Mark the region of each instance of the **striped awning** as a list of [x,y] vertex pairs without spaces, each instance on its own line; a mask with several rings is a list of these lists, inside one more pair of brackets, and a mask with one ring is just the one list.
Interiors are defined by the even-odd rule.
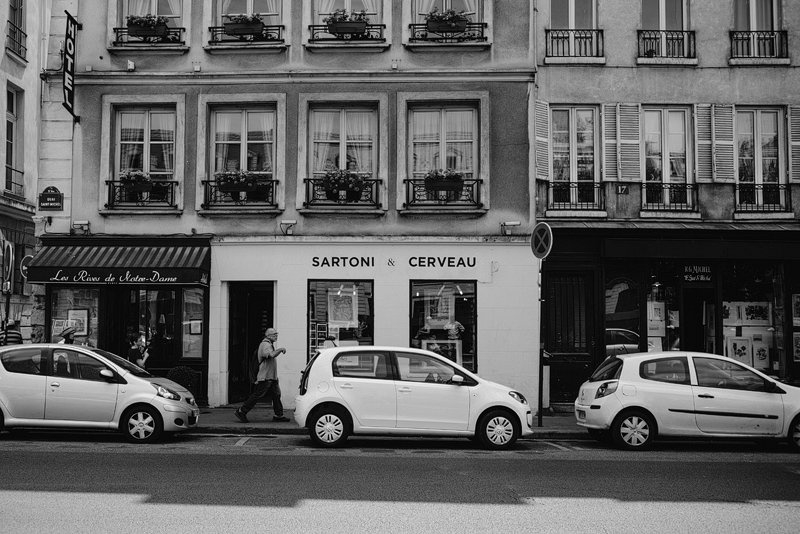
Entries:
[[38,283],[82,284],[195,284],[208,285],[210,265],[210,248],[206,246],[146,246],[128,245],[124,246],[110,245],[53,245],[42,247],[27,267],[27,282]]

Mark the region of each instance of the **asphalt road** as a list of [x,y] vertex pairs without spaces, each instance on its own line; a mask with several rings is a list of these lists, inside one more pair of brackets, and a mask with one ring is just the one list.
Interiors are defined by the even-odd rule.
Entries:
[[800,458],[785,447],[749,443],[667,442],[646,453],[625,453],[591,441],[522,441],[511,451],[496,453],[476,449],[468,440],[351,438],[346,449],[324,450],[313,448],[306,436],[217,436],[183,435],[150,447],[127,444],[114,434],[69,435],[34,432],[0,436],[0,531],[6,534],[60,532],[403,532],[666,532],[749,532],[797,533],[800,516]]

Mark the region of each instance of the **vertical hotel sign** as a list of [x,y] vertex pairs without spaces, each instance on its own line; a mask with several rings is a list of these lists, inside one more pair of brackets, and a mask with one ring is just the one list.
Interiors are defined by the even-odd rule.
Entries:
[[65,36],[63,62],[63,105],[72,116],[76,122],[79,122],[79,118],[74,112],[74,101],[75,91],[74,82],[76,49],[77,31],[81,29],[81,26],[69,12],[65,11],[67,18]]

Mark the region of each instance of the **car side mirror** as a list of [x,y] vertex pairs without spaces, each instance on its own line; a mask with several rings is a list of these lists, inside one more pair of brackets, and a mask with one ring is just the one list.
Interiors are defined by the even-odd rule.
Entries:
[[462,385],[464,382],[464,377],[463,377],[459,375],[453,375],[450,380],[451,383],[457,385]]
[[787,393],[783,389],[779,387],[777,383],[768,380],[765,389],[765,391],[769,393],[783,394]]
[[121,382],[120,377],[113,371],[109,369],[102,369],[99,371],[99,375],[108,382],[114,383],[117,382]]

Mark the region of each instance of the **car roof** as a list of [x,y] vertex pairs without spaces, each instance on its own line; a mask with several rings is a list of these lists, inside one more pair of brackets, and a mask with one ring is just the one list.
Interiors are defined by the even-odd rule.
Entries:
[[378,345],[350,345],[346,346],[332,347],[318,349],[321,354],[330,353],[336,353],[360,351],[372,351],[413,352],[423,354],[433,354],[440,357],[442,356],[428,350],[409,347]]
[[674,350],[672,351],[640,352],[619,354],[611,357],[614,357],[623,360],[633,360],[657,358],[664,358],[680,356],[705,357],[709,357],[721,359],[729,359],[724,356],[716,354],[688,351]]

